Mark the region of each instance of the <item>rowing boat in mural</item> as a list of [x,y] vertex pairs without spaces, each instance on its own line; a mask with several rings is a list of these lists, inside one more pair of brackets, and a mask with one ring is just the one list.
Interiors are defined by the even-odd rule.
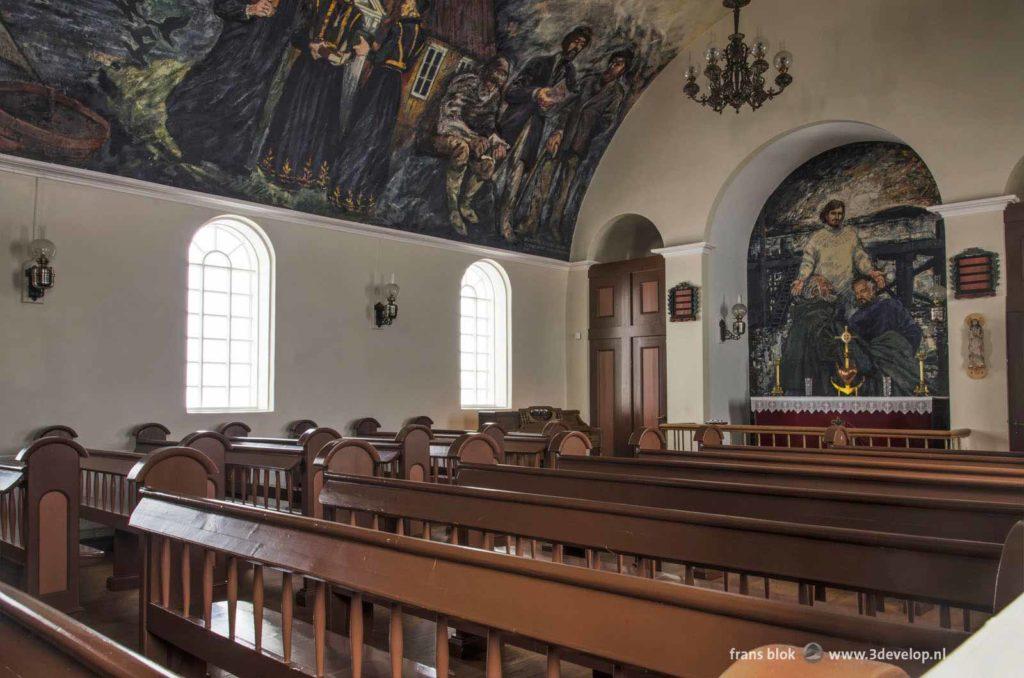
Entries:
[[0,59],[18,67],[36,81],[0,81],[0,152],[22,154],[53,161],[78,164],[82,163],[100,149],[110,136],[110,125],[104,118],[78,101],[43,83],[37,72],[0,19]]

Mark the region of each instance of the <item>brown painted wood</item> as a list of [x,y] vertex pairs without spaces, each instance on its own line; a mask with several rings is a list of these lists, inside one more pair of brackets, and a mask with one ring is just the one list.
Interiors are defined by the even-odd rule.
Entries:
[[[590,267],[590,373],[591,421],[601,432],[601,447],[605,454],[625,453],[630,432],[646,424],[656,424],[665,414],[665,366],[664,361],[665,297],[664,260],[660,255],[649,258],[597,265]],[[609,313],[609,302],[613,312]]]
[[1008,207],[1005,214],[1005,237],[1006,257],[1002,268],[1006,281],[1006,309],[1007,355],[1010,443],[1011,450],[1024,451],[1024,205],[1017,204]]

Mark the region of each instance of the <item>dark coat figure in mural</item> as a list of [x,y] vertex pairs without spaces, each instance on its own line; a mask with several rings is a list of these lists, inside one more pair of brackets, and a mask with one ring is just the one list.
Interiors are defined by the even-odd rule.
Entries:
[[261,156],[260,167],[279,184],[289,188],[326,187],[341,134],[341,109],[348,62],[353,56],[364,56],[370,51],[369,36],[363,30],[364,16],[351,0],[310,0],[304,19],[292,36],[292,46],[300,52],[288,75],[280,101],[276,109]]
[[398,19],[384,24],[382,38],[374,43],[368,59],[374,66],[366,82],[357,93],[351,115],[350,128],[343,138],[333,174],[333,188],[329,191],[332,202],[349,212],[362,213],[373,211],[389,177],[392,139],[402,99],[403,78],[417,60],[426,43],[426,36],[422,27],[422,16],[429,8],[430,0],[401,0]]
[[550,146],[555,149],[553,156],[545,159],[538,172],[537,185],[533,188],[522,230],[526,232],[536,232],[543,208],[550,203],[552,181],[557,177],[557,185],[554,195],[555,202],[548,215],[549,228],[557,240],[563,240],[565,228],[571,228],[571,224],[562,224],[563,214],[580,166],[590,150],[596,138],[614,125],[628,93],[621,79],[629,69],[634,58],[633,50],[618,50],[611,55],[603,72],[590,74],[580,80],[578,96],[562,111],[557,129],[551,135]]
[[783,387],[790,392],[803,392],[805,378],[812,378],[816,393],[825,388],[838,355],[835,338],[842,330],[842,323],[855,306],[851,282],[858,276],[869,276],[880,289],[886,285],[885,275],[877,269],[864,248],[855,228],[845,224],[846,208],[841,200],[829,200],[820,212],[819,218],[825,226],[814,233],[804,247],[799,270],[790,290],[796,300],[792,312],[792,325],[783,347],[782,361],[786,368],[783,377]]
[[882,377],[889,376],[892,380],[892,392],[893,396],[912,395],[918,380],[918,364],[915,356],[923,336],[922,330],[901,302],[895,299],[878,297],[875,279],[868,277],[859,277],[853,283],[853,290],[858,308],[848,320],[849,328],[856,338],[856,343],[851,347],[857,365],[867,379],[861,392],[865,395],[879,395],[883,394]]
[[[499,57],[490,61],[479,75],[472,72],[464,73],[453,78],[442,96],[432,139],[433,150],[447,160],[445,187],[450,222],[459,235],[468,235],[467,224],[477,224],[480,218],[472,206],[475,197],[483,186],[492,181],[497,167],[507,157],[508,145],[497,133],[498,116],[501,103],[501,93],[509,77],[510,66],[505,58]],[[466,180],[467,166],[470,174]]]
[[[544,142],[544,133],[548,117],[554,114],[557,106],[578,92],[579,86],[574,60],[592,42],[592,29],[579,25],[563,38],[560,53],[529,59],[514,79],[505,96],[508,106],[500,122],[500,133],[513,150],[509,176],[500,207],[501,232],[508,241],[514,241],[517,235],[512,226],[521,192],[530,186],[533,172],[543,147],[546,154],[552,156],[558,151],[558,140],[551,135]],[[521,229],[519,235],[532,234]]]
[[192,68],[166,100],[167,128],[188,162],[212,162],[226,169],[239,172],[246,171],[257,140],[260,121],[275,76],[291,40],[301,0],[214,0],[213,10],[223,21],[223,29],[216,43],[203,59]]

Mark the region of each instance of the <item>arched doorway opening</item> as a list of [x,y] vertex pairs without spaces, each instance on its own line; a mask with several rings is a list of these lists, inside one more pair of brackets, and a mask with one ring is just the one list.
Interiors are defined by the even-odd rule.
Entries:
[[617,217],[609,222],[594,241],[590,260],[605,263],[644,258],[652,255],[652,250],[665,246],[661,234],[653,222],[645,217],[635,214],[625,214]]

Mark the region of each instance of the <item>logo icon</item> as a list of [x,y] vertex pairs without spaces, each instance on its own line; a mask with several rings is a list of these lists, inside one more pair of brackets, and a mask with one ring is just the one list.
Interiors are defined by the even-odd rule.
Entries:
[[823,657],[823,649],[821,645],[812,641],[806,645],[804,649],[804,656],[805,660],[811,663],[819,662]]

